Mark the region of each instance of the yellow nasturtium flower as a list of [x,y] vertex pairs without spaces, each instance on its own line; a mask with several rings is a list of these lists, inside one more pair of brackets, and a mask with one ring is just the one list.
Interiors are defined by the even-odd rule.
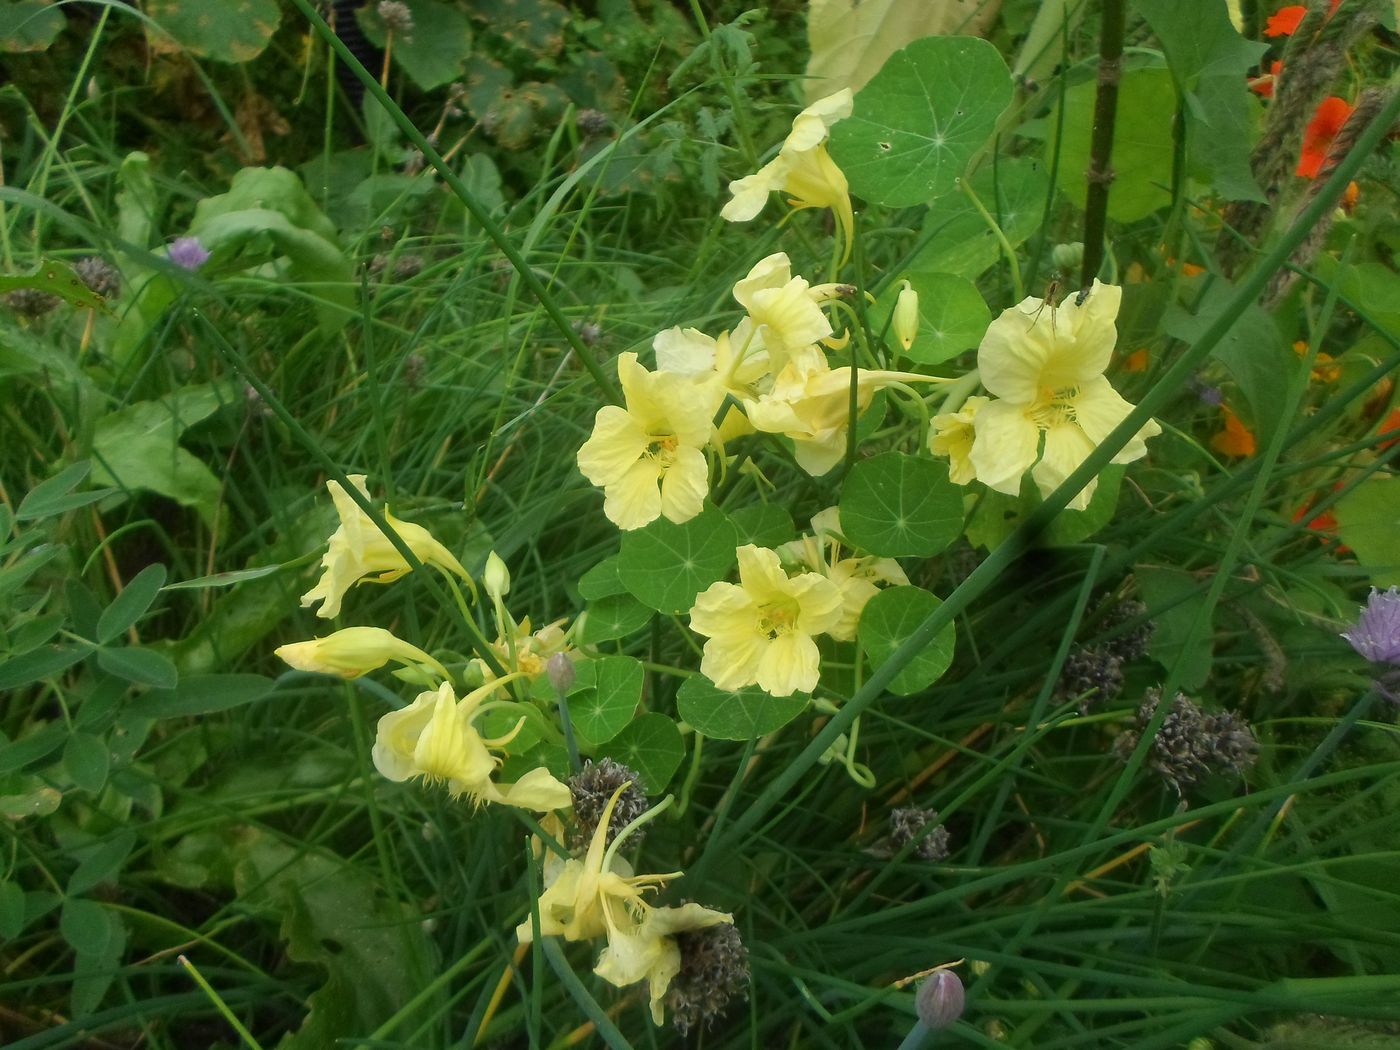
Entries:
[[954,484],[967,485],[976,478],[976,470],[970,458],[975,438],[975,418],[980,408],[991,400],[982,396],[971,396],[966,399],[957,411],[938,414],[933,417],[929,437],[929,449],[934,455],[946,457],[949,462],[949,477]]
[[[850,403],[851,369],[847,367],[802,369],[793,364],[777,376],[770,391],[755,399],[746,399],[742,404],[755,430],[784,435],[793,440],[795,458],[802,469],[814,476],[822,476],[840,462],[847,449],[847,433],[851,420]],[[894,383],[944,381],[914,373],[860,369],[856,378],[857,392],[857,416],[869,407],[877,391]]]
[[457,699],[449,682],[435,691],[422,692],[410,706],[381,717],[371,758],[383,776],[398,783],[418,776],[431,783],[445,782],[453,797],[466,795],[477,804],[491,802],[542,812],[571,806],[571,791],[542,767],[533,769],[513,784],[497,784],[492,778],[501,761],[491,752],[505,747],[522,728],[523,718],[511,732],[497,738],[483,738],[473,724],[486,710],[484,698],[519,675],[508,675]]
[[340,630],[326,637],[282,645],[274,653],[296,670],[333,674],[346,679],[353,679],[395,661],[442,679],[450,678],[442,664],[421,649],[397,638],[385,629],[374,627],[353,627]]
[[[411,571],[409,563],[337,482],[327,482],[341,524],[330,537],[328,550],[322,559],[322,575],[315,586],[300,598],[303,607],[323,602],[316,615],[330,619],[339,613],[344,594],[358,582],[390,583]],[[454,556],[423,527],[395,518],[386,507],[383,512],[384,520],[422,563],[469,579],[468,574]],[[364,475],[350,475],[349,480],[362,495],[369,498]]]
[[708,491],[708,462],[703,450],[710,440],[713,419],[723,392],[690,376],[649,371],[637,362],[635,353],[623,353],[618,360],[618,372],[627,407],[605,406],[597,412],[593,433],[576,455],[580,470],[589,481],[605,489],[604,515],[622,530],[638,529],[661,516],[680,524],[699,514]]
[[[545,866],[545,888],[538,901],[540,934],[578,942],[606,935],[607,946],[600,955],[594,972],[619,988],[644,980],[648,981],[651,1015],[658,1026],[664,1021],[663,1000],[670,983],[680,968],[680,951],[673,934],[734,921],[732,916],[691,903],[676,907],[654,907],[643,899],[646,891],[660,887],[683,873],[633,875],[626,861],[617,854],[628,833],[626,828],[608,845],[607,836],[616,802],[627,785],[623,784],[613,794],[601,815],[584,858],[563,860],[551,855]],[[520,944],[531,943],[534,933],[531,919],[518,925],[516,932]]]
[[[1030,296],[992,321],[978,351],[978,368],[983,386],[997,398],[977,408],[970,459],[978,480],[997,491],[1016,496],[1027,468],[1043,495],[1048,495],[1091,454],[1097,446],[1134,408],[1121,397],[1104,376],[1117,339],[1115,324],[1122,289],[1095,281],[1090,291],[1073,296],[1058,306]],[[1149,421],[1111,461],[1119,465],[1134,461],[1146,454],[1145,440],[1162,432],[1156,421]],[[1095,478],[1067,506],[1083,510],[1094,494]]]
[[768,368],[774,373],[780,372],[792,362],[805,369],[825,365],[825,357],[817,343],[833,336],[833,328],[818,304],[838,295],[838,285],[811,286],[805,278],[792,276],[790,259],[780,251],[760,260],[745,277],[736,283],[733,290],[734,297],[747,311],[748,317],[735,331],[732,340],[738,353],[746,356],[754,351],[753,341],[767,353]]
[[789,579],[774,550],[748,545],[737,548],[740,583],[716,582],[699,594],[690,612],[691,628],[705,637],[700,671],[723,691],[755,684],[774,697],[812,691],[818,683],[820,656],[814,636],[831,631],[840,622],[843,604],[841,588],[816,572],[805,572]]
[[783,545],[778,552],[783,561],[799,564],[826,577],[839,588],[842,598],[840,619],[826,633],[838,641],[849,641],[855,639],[861,612],[882,585],[909,585],[909,580],[895,559],[870,555],[842,557],[843,552],[838,508],[832,507],[815,514],[811,521],[812,534]]
[[847,88],[815,102],[798,115],[777,156],[757,172],[728,184],[733,198],[722,209],[722,217],[729,221],[742,222],[752,220],[761,212],[772,192],[785,192],[796,208],[831,208],[842,228],[848,250],[852,240],[853,216],[847,181],[843,173],[830,157],[824,145],[832,125],[851,114],[854,94]]

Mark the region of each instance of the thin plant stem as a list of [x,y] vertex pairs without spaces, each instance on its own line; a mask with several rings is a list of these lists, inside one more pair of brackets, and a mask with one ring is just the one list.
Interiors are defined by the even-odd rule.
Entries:
[[1081,287],[1090,287],[1097,276],[1104,260],[1107,211],[1110,187],[1114,177],[1111,164],[1119,86],[1122,73],[1123,42],[1125,29],[1125,0],[1104,0],[1101,31],[1097,89],[1091,143],[1090,163],[1085,175],[1088,185],[1085,208],[1084,253],[1081,275]]

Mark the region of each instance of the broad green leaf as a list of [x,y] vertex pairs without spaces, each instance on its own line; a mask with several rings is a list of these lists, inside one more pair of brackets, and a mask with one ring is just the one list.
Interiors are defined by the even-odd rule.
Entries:
[[680,718],[698,732],[710,738],[729,740],[750,740],[775,731],[799,716],[807,709],[810,699],[805,693],[775,698],[754,685],[731,693],[718,689],[709,680],[697,675],[687,679],[677,692],[677,710]]
[[[1260,442],[1267,442],[1277,426],[1285,422],[1279,416],[1285,401],[1289,373],[1301,368],[1298,358],[1286,344],[1272,316],[1256,305],[1251,305],[1242,312],[1211,354],[1229,370],[1249,406],[1251,420]],[[1193,343],[1222,315],[1234,297],[1234,289],[1224,280],[1214,280],[1206,290],[1194,314],[1189,314],[1179,306],[1170,306],[1162,324],[1169,335],[1185,343]]]
[[191,233],[217,218],[250,210],[270,210],[283,216],[291,225],[316,234],[329,242],[336,242],[337,228],[326,216],[295,172],[279,166],[240,169],[233,177],[228,192],[203,199],[196,204]]
[[1267,199],[1254,176],[1250,163],[1252,146],[1257,137],[1256,129],[1262,110],[1262,101],[1250,91],[1244,77],[1212,76],[1202,79],[1197,88],[1186,96],[1186,111],[1188,115],[1188,168],[1192,176],[1209,186],[1224,199],[1263,202]]
[[737,531],[725,514],[710,506],[698,516],[680,526],[661,518],[646,527],[623,534],[618,574],[630,593],[648,607],[667,613],[683,613],[691,608],[698,593],[727,574],[736,562]]
[[580,595],[588,601],[595,601],[613,595],[624,594],[627,590],[618,573],[620,561],[619,557],[615,555],[601,561],[590,569],[579,579],[578,588]]
[[136,843],[136,835],[130,831],[122,831],[86,850],[82,855],[77,868],[70,877],[65,892],[70,896],[81,895],[101,883],[114,880],[117,876]]
[[65,770],[79,788],[92,794],[98,794],[105,785],[110,767],[111,754],[106,741],[101,737],[87,732],[73,732],[64,747],[63,764]]
[[639,773],[648,795],[660,794],[670,781],[685,754],[685,748],[679,730],[671,719],[659,713],[649,712],[638,716],[610,741],[598,749],[599,757],[609,757],[628,766]]
[[960,535],[963,527],[962,490],[949,481],[946,463],[889,451],[857,463],[848,476],[841,495],[840,516],[843,530],[854,546],[869,553],[885,557],[930,556],[944,549]]
[[36,290],[56,296],[75,308],[109,312],[104,299],[91,291],[71,267],[55,260],[46,260],[34,273],[26,275],[0,275],[0,294],[17,290]]
[[279,564],[217,573],[185,581],[165,584],[162,590],[166,591],[196,589],[222,588],[272,575],[283,570],[284,566]]
[[104,953],[114,934],[114,928],[106,908],[98,902],[72,897],[63,902],[59,925],[59,929],[65,941],[77,952],[93,955]]
[[0,570],[0,597],[5,597],[15,592],[44,566],[64,553],[64,548],[55,544],[38,546],[22,555],[16,562]]
[[1135,6],[1160,40],[1171,70],[1187,90],[1194,89],[1202,77],[1233,76],[1243,83],[1246,74],[1254,68],[1268,48],[1268,43],[1246,40],[1232,25],[1225,6],[1216,0],[1134,0]]
[[8,690],[37,681],[65,670],[83,659],[90,651],[78,646],[44,646],[12,658],[0,664],[0,690]]
[[905,351],[895,336],[890,320],[897,299],[902,289],[902,280],[893,282],[870,309],[871,324],[876,332],[886,331],[886,343],[892,352],[918,363],[935,364],[951,359],[979,345],[991,319],[991,313],[976,286],[965,278],[951,274],[910,271],[900,275],[918,295],[920,324],[917,337],[909,350]]
[[34,52],[46,50],[66,25],[66,20],[59,6],[47,0],[0,0],[0,52]]
[[145,717],[162,718],[206,715],[256,702],[270,695],[276,684],[273,680],[257,674],[193,674],[181,677],[175,688],[154,690],[131,702],[130,711]]
[[152,649],[137,647],[103,648],[98,651],[98,664],[103,670],[136,684],[149,686],[159,689],[172,689],[176,686],[178,678],[176,667],[168,657]]
[[120,636],[136,623],[148,610],[164,584],[167,572],[163,564],[151,564],[131,579],[102,614],[97,623],[97,641],[104,644]]
[[768,548],[774,548],[793,539],[796,533],[792,519],[787,510],[777,504],[765,503],[755,503],[740,508],[729,515],[737,533],[737,547],[748,544]]
[[20,794],[0,796],[0,818],[16,822],[28,818],[46,816],[56,811],[62,802],[62,793],[55,788],[43,787]]
[[277,0],[221,0],[213,4],[206,0],[147,0],[144,10],[154,24],[145,23],[147,41],[153,50],[162,53],[178,52],[183,49],[196,56],[232,63],[246,63],[260,55],[276,31],[282,14]]
[[[953,274],[973,280],[1003,257],[1002,245],[967,195],[961,193],[942,197],[931,205],[921,231],[927,242],[910,263],[912,271]],[[970,181],[971,188],[1000,227],[1013,249],[1021,244],[1041,226],[1049,188],[1049,175],[1038,161],[1029,157],[997,157],[979,168]]]
[[10,632],[10,645],[12,653],[19,654],[31,651],[51,641],[65,623],[66,617],[59,612],[40,616],[31,620],[18,622]]
[[[437,0],[405,0],[414,20],[411,32],[395,34],[390,57],[419,87],[428,90],[440,87],[461,76],[465,68],[465,61],[471,53],[472,35],[470,22],[464,11]],[[377,47],[384,48],[388,42],[384,22],[375,11],[375,5],[366,4],[356,11],[356,17],[365,34]]]
[[123,159],[118,172],[119,190],[116,197],[118,210],[117,237],[129,244],[143,248],[151,244],[160,213],[159,198],[151,172],[150,158],[145,152],[132,151]]
[[968,4],[961,0],[810,0],[808,16],[809,59],[806,71],[805,91],[808,104],[846,87],[858,91],[876,74],[894,52],[921,38],[955,34],[982,35],[997,17],[996,4]]
[[0,744],[0,775],[15,772],[48,757],[66,743],[69,737],[68,729],[62,722],[50,722],[20,738]]
[[17,883],[8,879],[2,879],[0,883],[0,940],[12,940],[23,930],[25,918],[25,903],[23,890]]
[[1180,684],[1183,689],[1197,689],[1209,679],[1213,660],[1214,630],[1209,622],[1200,628],[1190,649],[1183,650],[1188,634],[1204,610],[1206,583],[1187,572],[1167,567],[1139,566],[1136,571],[1140,594],[1156,626],[1149,644],[1149,655],[1168,671],[1183,657]]
[[1361,566],[1367,570],[1374,585],[1383,588],[1400,584],[1400,477],[1371,477],[1339,500],[1334,509],[1342,542],[1352,548]]
[[[893,654],[942,603],[934,594],[914,586],[899,586],[881,590],[868,601],[861,615],[858,632],[860,646],[876,669],[884,665]],[[919,692],[938,680],[947,670],[953,657],[956,638],[954,624],[948,623],[926,648],[914,656],[891,680],[888,689],[897,695],[906,696]]]
[[102,950],[94,952],[78,950],[74,963],[69,1008],[75,1018],[81,1018],[96,1011],[116,977],[126,944],[126,927],[116,913],[107,910],[104,917],[110,929]]
[[223,402],[213,386],[184,387],[163,399],[132,404],[98,420],[94,440],[94,481],[128,490],[148,489],[197,510],[207,525],[214,525],[221,493],[221,481],[208,467],[179,445],[179,439],[186,429],[213,414]]
[[[1112,160],[1115,177],[1109,194],[1108,217],[1120,223],[1134,222],[1170,204],[1170,174],[1173,162],[1173,142],[1169,132],[1177,105],[1171,73],[1162,67],[1126,71],[1120,83]],[[1083,208],[1088,183],[1085,175],[1089,167],[1094,110],[1097,85],[1093,80],[1072,86],[1065,93],[1063,131],[1059,144],[1058,187],[1076,207]],[[1057,126],[1058,116],[1051,114],[1052,127]]]
[[610,595],[589,603],[587,607],[581,631],[581,642],[586,645],[595,645],[602,642],[626,637],[641,629],[651,620],[654,612],[628,593]]
[[[1037,487],[1028,475],[1022,479],[1020,496],[1012,496],[989,490],[967,497],[965,501],[973,510],[964,531],[970,543],[990,550],[1000,545],[1043,502]],[[1111,522],[1118,501],[1125,467],[1109,465],[1099,476],[1097,486],[1088,506],[1083,511],[1062,510],[1034,540],[1035,546],[1050,547],[1078,544]]]
[[581,744],[592,748],[613,739],[631,720],[640,702],[644,676],[643,668],[635,658],[617,654],[577,664],[577,678],[568,698],[570,718]]
[[973,37],[930,37],[916,41],[890,57],[878,74],[856,95],[853,115],[831,128],[830,153],[847,177],[852,193],[891,208],[923,204],[954,190],[973,156],[988,142],[1013,94],[1009,70],[994,45]]
[[109,494],[113,490],[105,489],[76,493],[71,491],[87,477],[91,469],[91,461],[84,460],[73,464],[54,476],[39,484],[24,497],[15,515],[16,519],[21,521],[38,520],[60,514],[94,502]]

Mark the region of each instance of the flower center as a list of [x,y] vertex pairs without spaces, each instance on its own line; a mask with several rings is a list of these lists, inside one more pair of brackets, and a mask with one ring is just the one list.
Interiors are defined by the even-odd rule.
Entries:
[[1048,429],[1062,424],[1078,422],[1075,400],[1080,392],[1077,385],[1058,389],[1042,388],[1039,396],[1028,414],[1034,423],[1041,429]]
[[771,640],[791,632],[794,628],[799,611],[795,602],[775,602],[759,607],[758,630]]
[[678,438],[672,434],[653,434],[648,436],[649,440],[644,455],[656,461],[664,468],[669,466],[674,460],[679,444]]

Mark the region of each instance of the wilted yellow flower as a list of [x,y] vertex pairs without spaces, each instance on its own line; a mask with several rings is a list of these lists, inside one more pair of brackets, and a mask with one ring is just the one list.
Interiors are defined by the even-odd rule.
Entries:
[[[1133,410],[1103,375],[1116,341],[1115,321],[1122,289],[1095,281],[1090,291],[1071,298],[1058,307],[1030,296],[992,321],[977,353],[981,384],[998,399],[977,408],[974,438],[969,458],[978,480],[997,491],[1016,496],[1027,468],[1043,495],[1048,495],[1087,458],[1108,433]],[[1117,464],[1132,462],[1146,454],[1145,440],[1161,432],[1155,421],[1149,421],[1111,461]],[[1084,510],[1092,497],[1098,479],[1093,479],[1068,505],[1071,509]]]
[[847,181],[843,173],[830,157],[824,145],[832,125],[851,114],[854,94],[847,88],[817,101],[798,115],[778,155],[756,173],[729,183],[732,198],[721,211],[723,218],[737,222],[749,221],[760,213],[773,191],[789,194],[789,203],[798,208],[817,207],[832,209],[843,230],[846,246],[850,246],[853,229],[853,217]]
[[778,552],[784,562],[799,564],[826,577],[840,589],[842,600],[839,621],[825,632],[838,641],[849,641],[855,639],[860,616],[866,604],[877,592],[880,584],[907,585],[910,581],[895,559],[870,555],[842,557],[842,542],[838,508],[832,507],[814,515],[811,522],[812,534],[783,545]]
[[[558,652],[572,660],[580,654],[570,645],[569,633],[563,629],[566,619],[560,618],[532,633],[530,620],[527,616],[515,627],[512,637],[500,636],[490,646],[501,665],[509,671],[517,672],[531,681],[546,673],[548,660]],[[485,681],[494,679],[494,673],[481,661],[476,661]]]
[[905,351],[910,350],[917,336],[920,322],[919,311],[919,296],[908,280],[904,280],[893,311],[892,325],[894,333]]
[[[655,907],[645,902],[644,893],[680,876],[682,872],[648,875],[633,875],[625,860],[616,855],[628,833],[620,833],[609,846],[606,838],[617,801],[626,784],[615,790],[598,821],[585,856],[581,859],[547,858],[545,868],[545,888],[537,903],[541,936],[560,936],[574,942],[604,935],[608,942],[593,971],[619,988],[647,980],[653,1022],[660,1025],[664,1018],[663,1001],[670,982],[680,968],[680,953],[673,934],[734,921],[731,916],[692,903],[677,907]],[[517,939],[523,944],[534,940],[531,919],[517,926]]]
[[[848,427],[851,421],[850,404],[851,371],[850,367],[801,369],[791,365],[776,377],[771,390],[757,398],[743,400],[744,408],[754,428],[760,431],[785,435],[793,440],[795,457],[799,465],[812,476],[824,475],[840,462],[846,451]],[[860,369],[857,378],[857,414],[863,413],[870,405],[876,391],[895,383],[943,381],[915,373]]]
[[[327,483],[341,523],[329,540],[329,547],[321,562],[323,572],[315,587],[301,597],[301,606],[308,607],[319,601],[323,603],[316,615],[330,619],[339,613],[344,595],[350,587],[360,582],[389,583],[412,571],[407,561],[335,480]],[[465,579],[468,575],[457,559],[423,527],[395,518],[386,507],[383,512],[384,520],[421,562],[455,574]],[[362,495],[369,498],[364,475],[350,475],[349,480]]]
[[754,683],[774,697],[813,691],[819,679],[819,653],[814,636],[831,631],[840,622],[843,599],[840,587],[812,571],[788,578],[775,551],[749,544],[737,549],[740,584],[718,581],[699,594],[690,613],[692,629],[708,638],[703,648],[701,672],[722,690],[735,690]]
[[597,412],[593,434],[578,451],[578,466],[587,479],[605,490],[604,514],[624,531],[639,528],[661,516],[680,524],[699,514],[708,491],[708,463],[704,452],[722,392],[685,375],[645,370],[633,353],[623,353],[618,360],[618,371],[627,407],[605,406]]
[[430,655],[384,629],[373,627],[353,627],[340,630],[326,637],[284,645],[275,650],[275,654],[296,670],[333,674],[346,679],[352,679],[395,661],[445,680],[450,677],[444,667]]
[[497,738],[483,738],[473,724],[487,709],[482,700],[519,675],[509,675],[481,687],[458,701],[449,682],[444,682],[438,690],[421,693],[410,706],[381,717],[371,757],[380,774],[399,783],[418,776],[431,783],[445,782],[453,797],[466,795],[476,803],[493,802],[542,812],[571,806],[571,791],[542,767],[533,769],[514,784],[497,784],[491,779],[501,761],[491,753],[506,746],[522,728],[523,717],[511,732]]
[[949,476],[951,481],[960,485],[966,485],[976,478],[976,472],[970,457],[975,437],[975,417],[980,408],[991,400],[981,396],[970,396],[956,412],[938,414],[933,417],[929,438],[930,451],[935,455],[946,457],[949,461]]

